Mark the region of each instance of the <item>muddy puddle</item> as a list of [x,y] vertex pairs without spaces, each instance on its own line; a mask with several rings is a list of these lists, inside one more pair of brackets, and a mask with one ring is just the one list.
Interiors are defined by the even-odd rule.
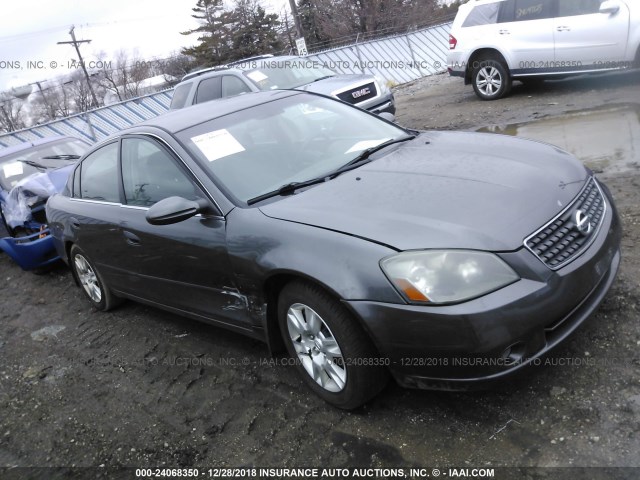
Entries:
[[504,134],[533,139],[556,145],[561,148],[572,153],[586,165],[597,173],[615,174],[631,172],[640,172],[640,105],[628,106],[622,105],[574,112],[559,116],[523,123],[503,126],[497,125],[480,129],[479,131]]

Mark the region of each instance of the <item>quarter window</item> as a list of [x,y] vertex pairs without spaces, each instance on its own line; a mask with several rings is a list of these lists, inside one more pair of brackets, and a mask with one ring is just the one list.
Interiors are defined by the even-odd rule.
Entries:
[[559,0],[558,11],[558,16],[561,17],[583,15],[594,14],[599,12],[601,0]]
[[74,170],[73,183],[73,187],[72,196],[75,198],[80,198],[81,196],[80,181],[81,172],[81,168],[79,167]]
[[171,155],[157,144],[149,140],[138,138],[124,138],[122,142],[122,169],[123,181],[126,203],[130,205],[148,207],[161,200],[173,196],[178,196],[192,200],[198,198],[197,189],[184,172],[176,163]]
[[498,15],[500,7],[500,3],[497,2],[489,4],[476,6],[469,14],[462,26],[463,28],[468,27],[495,24],[498,19]]
[[[115,142],[101,148],[91,154],[85,158],[80,167],[80,197],[84,199],[96,200],[116,203],[120,203],[120,197],[118,183],[118,143]],[[78,196],[74,190],[74,196]]]

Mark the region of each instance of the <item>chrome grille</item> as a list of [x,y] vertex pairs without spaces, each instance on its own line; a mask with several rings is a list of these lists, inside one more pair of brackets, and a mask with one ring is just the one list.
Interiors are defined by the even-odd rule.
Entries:
[[602,192],[595,179],[591,177],[573,202],[557,216],[544,226],[525,240],[525,246],[550,268],[556,270],[572,261],[588,248],[595,238],[604,218],[606,210],[606,203]]

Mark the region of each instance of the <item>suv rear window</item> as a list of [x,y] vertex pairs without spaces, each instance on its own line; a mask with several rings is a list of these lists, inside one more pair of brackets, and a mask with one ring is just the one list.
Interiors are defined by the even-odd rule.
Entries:
[[494,3],[482,5],[474,7],[469,14],[462,25],[463,28],[497,23],[498,15],[500,7],[500,3]]

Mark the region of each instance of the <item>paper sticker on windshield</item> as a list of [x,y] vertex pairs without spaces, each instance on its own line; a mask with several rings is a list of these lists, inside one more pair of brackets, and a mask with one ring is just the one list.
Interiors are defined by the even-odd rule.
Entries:
[[225,128],[190,138],[210,162],[234,154],[245,151],[245,149]]
[[345,152],[345,154],[353,152],[360,151],[376,146],[388,140],[388,137],[383,139],[362,141],[358,142]]
[[259,71],[253,71],[246,74],[250,79],[257,83],[258,83],[264,80],[268,79],[268,76],[263,73]]
[[22,175],[24,171],[23,168],[23,164],[20,162],[14,162],[3,165],[3,171],[5,178],[7,178],[15,176]]

